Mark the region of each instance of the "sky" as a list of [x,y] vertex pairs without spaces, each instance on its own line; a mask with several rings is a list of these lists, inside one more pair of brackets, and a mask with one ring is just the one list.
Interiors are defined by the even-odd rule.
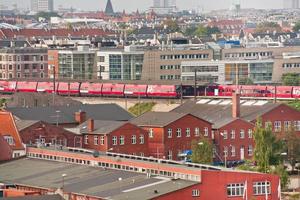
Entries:
[[[231,2],[235,0],[177,0],[177,6],[181,9],[196,9],[208,11],[214,9],[229,8],[231,3]],[[54,0],[55,4],[55,8],[62,4],[65,7],[73,7],[78,9],[87,10],[104,10],[105,8],[106,0]],[[114,9],[117,11],[121,11],[124,9],[129,12],[134,11],[138,9],[142,11],[148,9],[152,4],[153,0],[111,0],[113,4]],[[288,0],[240,0],[241,2],[242,8],[268,8],[266,9],[275,8],[283,8],[283,2]],[[30,0],[0,0],[0,4],[10,4],[17,3],[18,6],[22,8],[30,8]]]

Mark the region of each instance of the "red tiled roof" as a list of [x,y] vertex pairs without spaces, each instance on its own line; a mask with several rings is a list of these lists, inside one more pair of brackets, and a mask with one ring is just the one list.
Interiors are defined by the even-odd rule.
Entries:
[[14,139],[14,145],[10,145],[13,150],[23,150],[24,148],[24,146],[22,144],[21,138],[20,136],[14,120],[13,115],[9,112],[0,111],[0,135],[3,136],[12,136]]
[[74,37],[89,36],[104,36],[112,34],[111,32],[105,32],[105,31],[101,29],[82,28],[80,29],[52,29],[48,30],[44,29],[22,29],[18,30],[6,29],[0,29],[0,37],[4,38],[8,38],[23,37],[29,38],[30,37],[50,37],[54,36],[61,37],[76,36]]

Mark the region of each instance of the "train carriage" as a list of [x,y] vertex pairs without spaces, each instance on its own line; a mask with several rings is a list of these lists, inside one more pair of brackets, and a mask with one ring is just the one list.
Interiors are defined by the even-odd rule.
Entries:
[[0,81],[0,92],[5,93],[14,93],[16,91],[16,87],[17,83],[16,81]]
[[147,92],[147,96],[150,97],[167,98],[175,98],[179,96],[175,85],[148,85]]
[[133,97],[147,97],[147,87],[149,86],[145,85],[130,84],[126,84],[125,86],[124,93],[126,96]]
[[292,92],[292,97],[295,98],[300,98],[300,86],[294,86]]
[[[37,92],[48,93],[53,93],[54,89],[54,83],[52,82],[38,82],[37,87]],[[57,91],[58,84],[57,82],[56,85],[56,89]]]
[[125,84],[112,84],[111,89],[111,95],[109,96],[113,96],[122,97],[124,96],[124,92]]
[[277,99],[278,98],[292,98],[292,93],[293,87],[291,86],[267,86],[267,90],[268,92],[267,97],[274,98],[276,94]]
[[267,94],[267,86],[253,85],[244,85],[240,87],[242,88],[241,89],[240,91],[242,96],[247,97],[265,97]]
[[36,82],[19,81],[18,81],[17,84],[16,88],[17,92],[30,92],[28,93],[32,92],[30,93],[34,92],[37,92],[37,87],[38,83]]
[[102,94],[102,84],[100,83],[95,83],[83,82],[85,83],[81,83],[80,90],[81,97],[82,96],[101,96]]
[[80,85],[80,83],[78,82],[59,82],[58,85],[57,93],[61,95],[79,95]]

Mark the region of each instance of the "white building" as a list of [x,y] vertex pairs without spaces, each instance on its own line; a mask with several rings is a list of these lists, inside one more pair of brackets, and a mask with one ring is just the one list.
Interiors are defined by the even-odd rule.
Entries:
[[31,0],[31,10],[35,12],[53,12],[54,10],[54,4],[53,0]]

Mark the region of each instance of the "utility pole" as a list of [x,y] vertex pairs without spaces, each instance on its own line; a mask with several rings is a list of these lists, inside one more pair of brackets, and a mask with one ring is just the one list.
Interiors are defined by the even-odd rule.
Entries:
[[184,103],[183,102],[183,86],[181,81],[180,90],[180,104]]
[[194,99],[196,102],[197,98],[197,70],[195,66],[194,75]]
[[55,105],[55,101],[56,89],[56,70],[54,65],[53,68],[53,107]]

